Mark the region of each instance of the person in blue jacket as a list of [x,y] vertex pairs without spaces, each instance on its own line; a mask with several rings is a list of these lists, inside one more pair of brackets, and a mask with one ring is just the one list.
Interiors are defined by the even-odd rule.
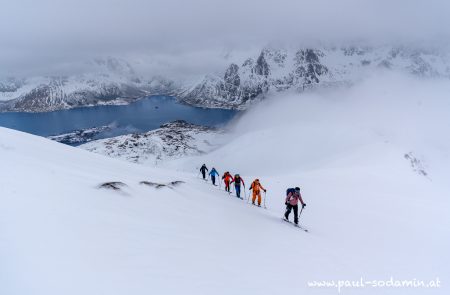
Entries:
[[213,185],[217,185],[215,184],[216,178],[216,176],[220,176],[216,169],[213,167],[209,173]]

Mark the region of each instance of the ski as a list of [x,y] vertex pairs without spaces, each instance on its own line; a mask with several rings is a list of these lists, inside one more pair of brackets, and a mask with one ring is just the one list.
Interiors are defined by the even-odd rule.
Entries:
[[259,205],[259,206],[255,204],[250,204],[250,205],[264,209],[267,209],[267,207]]
[[285,219],[286,218],[281,218],[283,221],[291,224],[295,227],[296,227],[306,232],[310,232],[308,230],[298,225],[297,225],[294,223],[290,221]]

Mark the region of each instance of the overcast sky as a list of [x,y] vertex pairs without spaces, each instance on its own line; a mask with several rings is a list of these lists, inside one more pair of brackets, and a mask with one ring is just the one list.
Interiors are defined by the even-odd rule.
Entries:
[[450,37],[450,1],[446,0],[242,0],[12,0],[0,0],[0,72],[37,71],[47,69],[57,69],[74,62],[106,55],[128,57],[151,56],[164,62],[172,57],[177,64],[183,57],[220,55],[229,50],[245,50],[262,46],[270,42],[301,42],[306,40],[339,41],[358,39],[380,42],[395,40],[417,41],[426,40],[444,40]]

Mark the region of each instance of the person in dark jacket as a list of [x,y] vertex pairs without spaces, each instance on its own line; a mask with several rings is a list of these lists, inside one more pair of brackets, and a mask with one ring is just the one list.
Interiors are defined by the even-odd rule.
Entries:
[[237,197],[242,199],[240,195],[241,189],[241,183],[245,186],[244,180],[241,178],[239,174],[236,174],[231,182],[232,184],[234,181],[235,186],[235,190],[236,194]]
[[206,171],[209,171],[205,164],[204,163],[200,169],[201,172],[204,180],[206,180]]

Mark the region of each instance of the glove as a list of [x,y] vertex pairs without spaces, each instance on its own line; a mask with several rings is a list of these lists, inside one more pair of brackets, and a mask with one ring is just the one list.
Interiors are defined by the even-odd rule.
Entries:
[[306,206],[306,204],[302,204],[302,208],[305,208]]
[[252,189],[250,186],[249,191]]
[[265,192],[268,190],[264,189],[264,193]]
[[286,207],[288,204],[288,202],[285,202]]

